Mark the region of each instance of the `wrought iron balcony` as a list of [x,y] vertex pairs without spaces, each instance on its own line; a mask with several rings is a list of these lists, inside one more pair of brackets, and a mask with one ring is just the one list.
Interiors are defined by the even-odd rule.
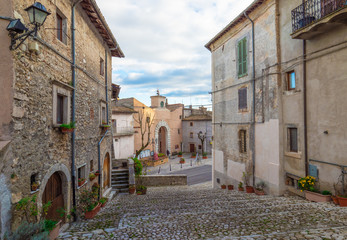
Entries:
[[307,26],[317,23],[323,19],[328,18],[343,9],[347,7],[347,0],[305,0],[305,2],[299,6],[292,10],[292,30],[294,34]]

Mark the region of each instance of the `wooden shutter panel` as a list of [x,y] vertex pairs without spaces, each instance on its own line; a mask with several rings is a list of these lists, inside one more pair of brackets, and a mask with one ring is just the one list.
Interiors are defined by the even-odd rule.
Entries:
[[242,42],[241,40],[238,44],[238,74],[239,76],[242,75]]
[[239,104],[239,109],[247,109],[247,88],[242,88],[238,90]]
[[289,128],[290,140],[290,151],[293,152],[298,152],[298,148],[297,135],[297,128]]
[[247,72],[247,39],[245,39],[247,38],[243,39],[242,44],[243,42],[242,46],[243,44],[243,62],[242,60],[243,64],[243,74],[246,74]]

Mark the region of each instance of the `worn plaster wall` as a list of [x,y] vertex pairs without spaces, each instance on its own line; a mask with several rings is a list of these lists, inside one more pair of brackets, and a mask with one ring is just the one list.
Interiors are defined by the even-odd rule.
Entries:
[[116,127],[114,124],[112,125],[114,138],[113,141],[115,159],[126,159],[133,156],[135,150],[134,149],[134,132],[133,134],[134,128],[134,123],[133,114],[128,114],[118,113],[112,115],[112,119],[116,121]]
[[[183,148],[183,152],[190,152],[190,144],[194,144],[196,150],[200,155],[201,153],[201,148],[199,151],[199,145],[201,145],[201,141],[198,137],[198,133],[201,131],[205,134],[206,131],[206,138],[204,142],[204,152],[211,153],[212,149],[211,140],[212,142],[212,132],[211,121],[184,121],[186,120],[182,121],[182,126]],[[193,137],[192,139],[190,135],[191,131],[193,133]],[[190,122],[193,122],[193,126],[190,126]]]

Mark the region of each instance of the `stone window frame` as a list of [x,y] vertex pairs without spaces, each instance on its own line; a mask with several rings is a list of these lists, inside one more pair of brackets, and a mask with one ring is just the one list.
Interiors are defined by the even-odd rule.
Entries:
[[[301,132],[297,124],[287,124],[285,125],[286,131],[286,136],[285,155],[289,157],[300,159],[301,159],[302,154],[300,150],[300,132]],[[297,138],[296,142],[297,144],[297,152],[291,151],[290,142],[290,129],[291,129],[293,128],[297,129]]]
[[[67,44],[67,18],[62,12],[60,9],[56,8],[56,18],[57,36],[56,36],[59,41],[65,44]],[[60,29],[59,28],[61,25],[61,32],[60,30],[61,37],[60,39],[58,33]],[[61,19],[61,23],[59,27],[58,23],[59,24],[58,20],[59,18]]]
[[74,88],[71,86],[61,82],[55,80],[52,82],[53,86],[53,127],[58,127],[62,124],[57,123],[57,111],[58,95],[64,96],[64,106],[63,123],[66,124],[70,123],[71,115],[70,111],[71,105],[71,93]]
[[[296,74],[295,70],[291,70],[291,71],[286,72],[286,90],[289,91],[295,91],[297,89],[297,85]],[[294,87],[291,86],[291,74],[293,74],[294,72],[294,78],[295,82],[294,83]]]
[[247,129],[243,128],[240,128],[238,131],[238,135],[239,149],[239,153],[242,154],[246,154],[248,153],[248,149],[247,142],[248,144],[247,137],[248,139],[247,134]]
[[[81,188],[82,187],[86,184],[87,184],[88,180],[87,175],[87,164],[85,163],[81,165],[79,165],[76,169],[76,183],[77,189]],[[83,185],[79,186],[78,185],[78,179],[81,177],[85,179],[85,183]],[[79,170],[82,169],[83,171],[83,176],[79,176]]]
[[[105,120],[106,124],[108,124],[107,121],[107,109],[106,102],[102,100],[100,102],[99,117],[100,126],[104,125],[103,124],[103,120]],[[103,117],[103,114],[102,109],[105,108],[105,114]]]
[[[248,86],[245,85],[238,88],[238,111],[241,112],[247,112],[248,110]],[[242,90],[245,89],[245,97],[244,102],[245,100],[245,106],[244,106],[240,104],[241,102],[240,97],[242,96],[240,95],[241,91],[239,90]]]
[[101,76],[105,76],[105,62],[103,58],[101,56],[100,59],[100,74]]

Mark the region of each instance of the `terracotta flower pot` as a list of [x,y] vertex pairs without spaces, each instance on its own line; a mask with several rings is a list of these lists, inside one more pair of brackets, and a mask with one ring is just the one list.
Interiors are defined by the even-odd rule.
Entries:
[[226,185],[221,185],[221,189],[226,189]]
[[91,180],[89,181],[92,181],[97,177],[96,176],[88,178]]
[[246,192],[249,193],[254,193],[254,188],[251,186],[246,186]]
[[61,128],[62,133],[72,133],[74,130],[74,128],[69,128],[71,129],[67,128]]
[[129,194],[134,194],[136,189],[135,190],[135,186],[134,188],[129,188]]
[[207,159],[208,157],[207,156],[203,156],[203,159]]
[[260,190],[254,189],[255,194],[258,195],[265,195],[265,192],[262,190]]
[[184,164],[186,162],[181,160],[179,162],[180,164]]
[[78,184],[79,187],[83,185],[85,182],[85,180],[81,181],[79,181]]
[[337,196],[337,197],[340,207],[347,207],[347,198],[345,197]]
[[38,186],[36,185],[32,185],[31,188],[32,191],[36,191],[38,188]]
[[232,185],[228,185],[228,190],[233,190],[234,188],[234,186]]
[[317,202],[330,202],[331,200],[331,196],[329,195],[323,195],[319,193],[308,191],[305,190],[304,193],[305,191],[305,198],[310,201]]
[[339,205],[339,202],[337,197],[335,196],[331,196],[332,199],[335,205]]
[[85,217],[86,219],[90,219],[94,218],[97,213],[99,212],[101,206],[100,202],[92,211],[89,211],[85,212]]
[[101,174],[97,172],[93,173],[96,175],[94,176],[99,176]]
[[178,157],[182,157],[184,155],[178,155]]
[[135,194],[139,195],[142,195],[142,192],[139,191]]
[[242,187],[238,187],[238,191],[244,191],[244,188]]
[[54,240],[58,237],[62,221],[61,219],[49,233],[49,238],[50,240]]

